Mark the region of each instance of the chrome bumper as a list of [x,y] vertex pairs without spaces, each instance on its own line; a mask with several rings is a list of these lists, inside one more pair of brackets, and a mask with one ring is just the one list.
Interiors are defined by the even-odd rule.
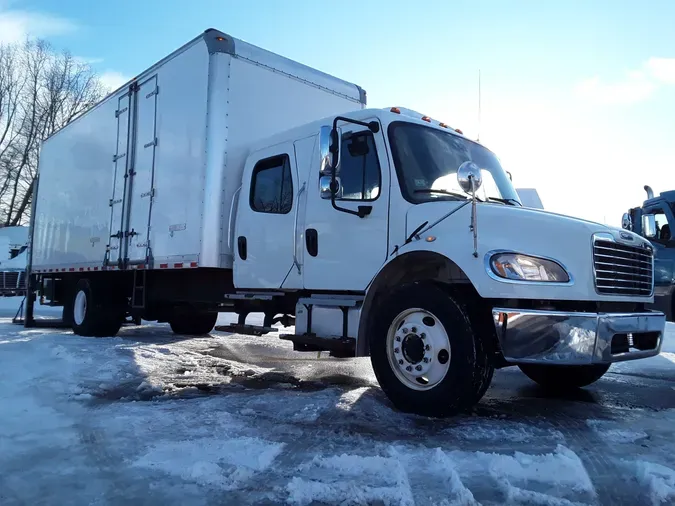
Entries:
[[513,363],[542,363],[576,365],[599,363],[605,363],[649,357],[659,354],[665,328],[665,317],[663,313],[655,312],[632,314],[592,313],[578,313],[494,308],[492,312],[502,353],[507,361]]

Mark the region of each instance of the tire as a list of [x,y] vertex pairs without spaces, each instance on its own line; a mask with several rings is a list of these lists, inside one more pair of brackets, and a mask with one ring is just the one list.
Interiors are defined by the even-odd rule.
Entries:
[[371,327],[370,344],[371,363],[380,386],[396,408],[402,411],[428,416],[443,417],[465,410],[478,402],[489,386],[494,368],[485,348],[475,335],[466,310],[438,286],[430,282],[418,282],[399,288],[377,307]]
[[176,334],[199,336],[197,335],[207,335],[213,330],[218,316],[218,312],[204,311],[198,311],[182,311],[178,312],[170,319],[169,323],[173,332]]
[[72,310],[69,316],[73,330],[77,335],[89,337],[111,337],[117,335],[121,327],[123,318],[123,310],[121,305],[115,303],[114,295],[108,294],[105,298],[103,286],[93,284],[87,279],[82,279],[77,284],[70,305],[64,307],[64,312],[68,309]]
[[524,374],[544,388],[561,391],[579,388],[587,386],[597,381],[608,371],[610,364],[600,364],[573,366],[555,365],[527,364],[520,364],[519,367]]

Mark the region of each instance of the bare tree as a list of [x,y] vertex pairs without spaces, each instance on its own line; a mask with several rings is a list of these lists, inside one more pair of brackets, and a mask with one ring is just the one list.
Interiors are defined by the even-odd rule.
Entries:
[[78,61],[67,52],[57,53],[46,41],[38,40],[18,44],[0,45],[0,223],[6,226],[22,224],[27,219],[38,167],[38,154],[42,140],[54,133],[102,98],[104,90],[97,76],[87,64]]

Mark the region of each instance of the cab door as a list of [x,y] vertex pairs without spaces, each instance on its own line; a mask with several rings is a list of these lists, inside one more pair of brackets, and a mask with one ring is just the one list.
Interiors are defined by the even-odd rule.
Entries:
[[233,241],[234,269],[234,280],[236,288],[255,289],[269,289],[280,288],[294,266],[295,226],[298,209],[298,180],[296,159],[293,143],[288,142],[258,151],[249,157],[244,170],[243,182],[238,201],[238,210]]
[[[308,178],[307,203],[304,223],[303,284],[306,289],[325,290],[360,291],[364,290],[388,257],[388,226],[390,178],[384,138],[381,127],[377,134],[359,125],[345,124],[341,127],[339,163],[336,178],[339,182],[336,203],[337,207],[357,212],[361,207],[368,214],[361,217],[335,209],[332,204],[327,186],[328,179],[325,168],[322,176],[318,162]],[[322,129],[319,146],[327,143],[328,129]],[[318,147],[316,156],[317,162],[322,158]]]

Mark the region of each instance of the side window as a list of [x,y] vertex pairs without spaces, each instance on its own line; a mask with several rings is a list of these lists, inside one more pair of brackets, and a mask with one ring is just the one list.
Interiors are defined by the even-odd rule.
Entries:
[[290,162],[288,155],[281,155],[259,161],[253,169],[250,197],[250,207],[257,212],[279,214],[286,214],[290,212],[292,207],[293,193],[292,180]]
[[381,174],[373,134],[369,132],[359,132],[342,140],[340,155],[340,165],[339,172],[341,187],[341,200],[356,200],[363,201],[374,200],[379,196],[381,183]]
[[666,214],[660,209],[655,209],[646,214],[643,215],[643,228],[644,236],[649,239],[667,242],[671,240],[672,236],[669,223],[668,223]]

